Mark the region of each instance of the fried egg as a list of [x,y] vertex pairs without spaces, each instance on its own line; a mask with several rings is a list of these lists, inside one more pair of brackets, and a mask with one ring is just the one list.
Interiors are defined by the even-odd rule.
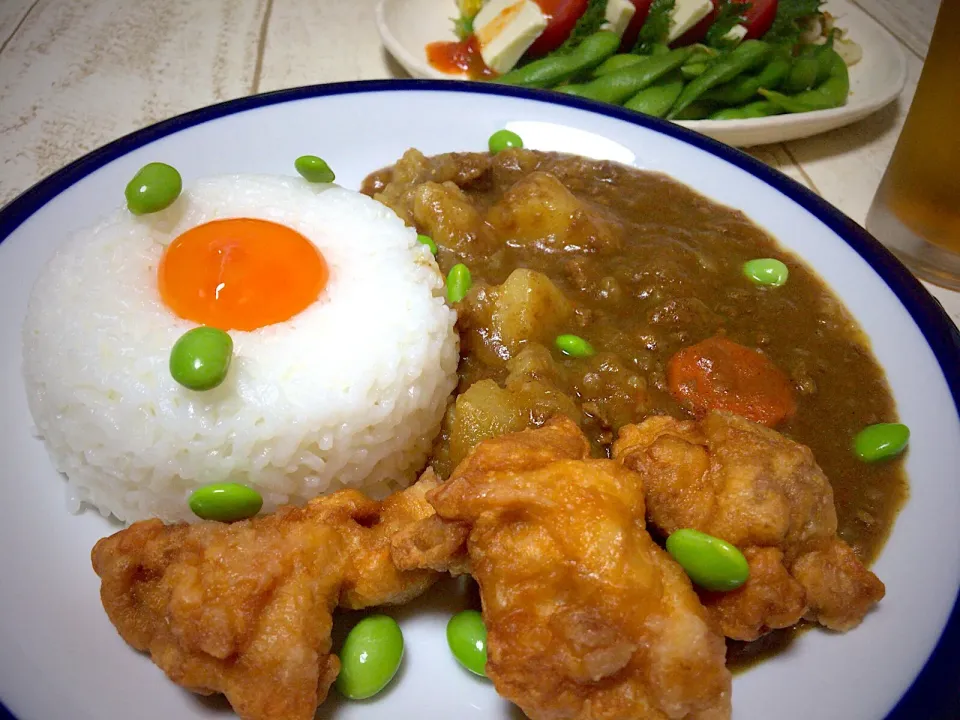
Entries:
[[[123,208],[67,242],[44,269],[33,291],[24,328],[24,372],[33,419],[58,469],[66,475],[72,510],[88,504],[128,522],[156,516],[168,521],[193,519],[186,500],[197,487],[214,482],[240,482],[262,493],[265,512],[348,486],[381,496],[408,483],[425,461],[456,379],[458,351],[454,312],[443,302],[444,281],[430,252],[391,211],[366,196],[329,184],[312,184],[295,177],[232,175],[198,180],[164,211],[139,217]],[[235,347],[226,381],[204,393],[187,389],[173,380],[169,366],[172,345],[187,331],[202,324],[228,331]]]

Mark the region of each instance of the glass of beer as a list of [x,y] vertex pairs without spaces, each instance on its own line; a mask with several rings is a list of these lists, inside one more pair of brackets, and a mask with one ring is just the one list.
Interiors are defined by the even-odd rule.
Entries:
[[936,284],[960,290],[960,129],[954,123],[960,120],[960,54],[960,0],[942,0],[935,28],[916,93],[903,129],[867,218],[867,229],[891,250],[917,275]]

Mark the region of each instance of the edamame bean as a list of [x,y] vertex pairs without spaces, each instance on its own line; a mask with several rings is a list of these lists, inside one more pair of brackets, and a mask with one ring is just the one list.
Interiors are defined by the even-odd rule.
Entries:
[[191,511],[202,519],[223,522],[231,522],[255,516],[263,506],[263,499],[257,491],[242,484],[228,482],[210,484],[197,489],[191,495],[188,502]]
[[446,292],[448,301],[452,303],[460,302],[466,295],[472,285],[472,277],[470,272],[466,265],[459,263],[452,267],[447,276],[446,283]]
[[215,388],[223,382],[227,375],[231,362],[233,350],[233,341],[229,334],[217,328],[201,326],[184,333],[177,341],[171,350],[169,365],[171,375],[176,382],[189,389],[197,391],[205,391]]
[[140,215],[158,212],[168,207],[175,201],[182,191],[182,179],[178,171],[171,166],[163,163],[153,162],[142,167],[134,176],[125,188],[125,196],[128,208],[134,215]]
[[894,457],[902,452],[908,444],[910,433],[908,426],[898,423],[880,423],[865,427],[854,437],[854,451],[861,460],[868,462],[873,462]]
[[509,148],[523,148],[523,142],[519,135],[509,130],[499,130],[491,135],[488,141],[489,150],[493,155]]
[[569,334],[562,334],[556,337],[555,343],[556,347],[565,355],[573,357],[588,357],[594,355],[595,351],[590,343],[577,335]]
[[681,566],[693,582],[707,590],[718,591],[730,591],[742,586],[749,577],[749,566],[743,554],[733,545],[713,536],[691,529],[680,529],[669,535],[666,542],[666,549]]
[[743,274],[756,284],[775,287],[780,287],[787,282],[789,275],[788,267],[782,261],[771,258],[758,258],[746,262],[743,266]]
[[485,668],[487,657],[487,631],[481,615],[477,610],[467,610],[456,614],[448,622],[446,633],[449,646],[455,658],[464,668],[477,675],[486,677]]
[[327,163],[319,157],[312,155],[304,155],[297,158],[295,162],[295,167],[298,173],[311,183],[332,183],[335,179],[335,175]]
[[337,690],[349,699],[362,700],[376,695],[392,680],[400,666],[404,648],[403,635],[398,625],[391,617],[384,615],[374,615],[363,619],[350,631],[339,654],[341,669],[336,681]]
[[430,250],[433,255],[436,256],[438,252],[438,248],[436,244],[432,238],[426,235],[418,234],[417,238],[418,242],[427,246]]

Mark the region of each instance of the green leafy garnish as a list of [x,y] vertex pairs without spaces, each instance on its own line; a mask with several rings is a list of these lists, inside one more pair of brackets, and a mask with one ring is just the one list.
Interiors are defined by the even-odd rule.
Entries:
[[715,18],[705,37],[705,45],[716,48],[722,48],[732,43],[725,37],[733,28],[744,21],[746,12],[751,8],[751,3],[728,0],[722,0]]
[[459,17],[451,19],[454,25],[454,31],[457,37],[462,41],[468,39],[473,33],[473,25],[474,19],[484,5],[484,0],[457,0],[457,5],[459,12]]
[[802,31],[799,21],[804,18],[819,14],[823,0],[780,0],[777,9],[774,21],[769,31],[761,39],[771,43],[781,43],[794,45],[799,41]]
[[672,20],[671,14],[677,0],[654,0],[650,7],[649,13],[638,35],[636,43],[630,52],[642,55],[650,53],[655,45],[665,44],[670,32]]
[[572,50],[582,43],[585,38],[599,31],[605,20],[605,13],[608,0],[588,0],[588,5],[582,16],[579,18],[570,34],[560,47],[553,51],[550,55],[556,55],[565,54]]
[[461,15],[459,18],[451,18],[454,25],[454,31],[458,39],[462,41],[468,39],[473,33],[473,22],[474,18]]

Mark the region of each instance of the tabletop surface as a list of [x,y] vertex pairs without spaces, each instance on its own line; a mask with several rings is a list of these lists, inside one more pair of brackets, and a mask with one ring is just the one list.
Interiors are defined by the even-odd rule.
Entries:
[[[381,47],[374,20],[375,0],[165,0],[0,0],[0,206],[39,180],[78,157],[133,130],[198,107],[254,93],[317,83],[407,76]],[[898,102],[853,125],[812,138],[748,149],[750,153],[816,192],[861,224],[888,162],[914,92],[936,16],[939,0],[852,0],[896,37],[906,51],[909,80]],[[953,318],[960,325],[960,294],[927,285]]]

